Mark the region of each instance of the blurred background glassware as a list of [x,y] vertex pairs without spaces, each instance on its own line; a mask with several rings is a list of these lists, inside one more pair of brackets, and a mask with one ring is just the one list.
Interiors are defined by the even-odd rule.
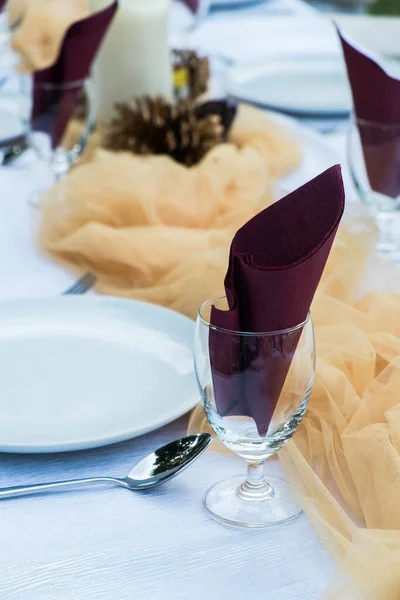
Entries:
[[361,119],[353,115],[349,122],[347,146],[347,159],[351,176],[361,201],[370,208],[379,228],[380,235],[376,249],[394,261],[400,260],[400,124],[382,124]]
[[13,0],[12,4],[4,0],[0,0],[0,165],[4,163],[5,158],[14,155],[14,150],[19,151],[21,142],[25,140],[26,127],[21,110],[21,106],[18,100],[22,97],[21,79],[17,71],[19,56],[12,50],[11,41],[12,32],[17,27],[24,15],[26,0]]
[[[35,178],[40,181],[39,188],[31,199],[32,204],[36,204],[44,191],[66,176],[72,166],[79,161],[87,145],[90,136],[93,132],[96,124],[96,115],[92,79],[88,79],[58,84],[44,82],[30,77],[25,79],[25,96],[28,106],[25,113],[29,114],[28,139],[28,144],[35,152],[38,159],[35,164]],[[85,109],[82,114],[81,110],[83,97],[85,99],[83,105]]]
[[[179,2],[173,4],[173,9],[171,12],[173,21],[173,26],[189,33],[197,29],[206,19],[210,15],[222,11],[229,12],[233,15],[237,15],[242,10],[248,10],[268,2],[271,0],[179,0]],[[284,7],[278,11],[282,14],[291,14],[291,11]],[[180,11],[179,5],[186,5],[188,11]],[[191,14],[190,18],[188,13]]]
[[[194,351],[195,371],[205,413],[215,433],[225,446],[247,461],[247,479],[236,477],[215,484],[205,495],[204,502],[207,512],[214,518],[230,525],[255,528],[281,524],[297,517],[301,511],[292,498],[287,485],[282,479],[274,477],[265,479],[263,465],[266,460],[280,450],[295,433],[306,410],[314,379],[315,357],[313,328],[310,313],[304,323],[287,330],[264,333],[245,333],[226,331],[210,324],[210,313],[213,306],[223,310],[228,309],[226,297],[221,297],[206,302],[200,307],[196,324]],[[222,384],[226,390],[237,390],[246,377],[251,378],[253,389],[258,395],[252,400],[265,406],[255,406],[253,414],[260,409],[267,413],[270,408],[271,399],[268,389],[280,379],[283,387],[265,435],[259,432],[259,423],[239,409],[223,411],[217,395],[221,387],[216,385],[216,367],[211,364],[209,344],[211,335],[217,335],[222,348],[240,348],[240,356],[234,352],[226,354],[225,360],[233,362],[222,375]],[[245,361],[247,366],[236,366]],[[246,403],[245,398],[241,397],[240,402]],[[246,360],[251,352],[251,360]]]
[[[196,4],[196,8],[194,12],[195,18],[194,16],[193,28],[198,27],[207,16],[210,10],[212,4],[212,0],[197,0]],[[193,6],[193,1],[192,4]]]
[[210,9],[212,0],[180,0],[177,2],[172,2],[172,9],[170,12],[170,27],[172,30],[176,30],[182,34],[189,34],[199,27],[206,17]]
[[[188,33],[198,28],[210,14],[219,11],[229,11],[232,13],[236,13],[243,9],[245,10],[269,2],[269,0],[180,0],[180,4],[186,5],[192,15],[188,19],[188,14],[184,14],[175,3],[171,12],[174,21],[173,25],[176,26],[176,19],[178,22],[178,28]],[[287,9],[282,9],[282,13],[288,13]]]

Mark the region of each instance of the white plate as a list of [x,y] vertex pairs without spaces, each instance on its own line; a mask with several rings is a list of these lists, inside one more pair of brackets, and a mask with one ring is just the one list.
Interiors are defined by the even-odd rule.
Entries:
[[398,39],[400,27],[400,17],[392,15],[388,16],[378,15],[380,16],[356,14],[336,13],[331,15],[332,20],[338,25],[342,32],[351,36],[359,45],[383,56],[400,58],[400,47]]
[[91,448],[126,440],[153,430],[174,420],[192,409],[199,400],[193,370],[192,350],[194,330],[194,322],[175,312],[149,304],[121,299],[90,297],[59,297],[39,300],[24,300],[0,303],[0,451],[24,453],[66,451]]
[[313,116],[345,116],[350,112],[352,104],[351,94],[343,61],[339,58],[318,56],[313,58],[273,59],[232,67],[226,72],[225,89],[229,95],[264,106],[284,111],[292,114]]
[[253,5],[261,4],[269,0],[210,0],[210,6],[217,8],[233,8],[242,7],[244,8]]
[[293,191],[332,166],[343,162],[341,157],[335,149],[329,145],[328,140],[322,135],[307,126],[299,124],[297,120],[289,116],[272,113],[267,113],[271,116],[283,126],[299,137],[301,143],[303,154],[302,161],[298,168],[285,177],[277,181],[275,185],[276,190],[275,197],[280,198],[284,195]]

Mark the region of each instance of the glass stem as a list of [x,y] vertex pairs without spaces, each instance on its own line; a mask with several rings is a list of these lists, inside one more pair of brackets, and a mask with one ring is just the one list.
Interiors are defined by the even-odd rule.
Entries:
[[57,183],[65,179],[70,169],[70,164],[67,152],[63,148],[59,147],[54,150],[53,155],[51,161],[52,165],[52,169]]
[[240,498],[247,500],[254,500],[258,501],[263,500],[268,500],[274,496],[274,490],[267,482],[264,475],[264,464],[265,460],[254,462],[247,461],[247,476],[246,480],[239,488],[237,493]]

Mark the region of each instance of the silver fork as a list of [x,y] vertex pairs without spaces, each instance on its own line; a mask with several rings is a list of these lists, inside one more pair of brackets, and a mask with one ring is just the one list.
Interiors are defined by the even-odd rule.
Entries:
[[74,284],[61,295],[79,295],[84,294],[93,287],[96,282],[96,277],[89,272],[83,276]]

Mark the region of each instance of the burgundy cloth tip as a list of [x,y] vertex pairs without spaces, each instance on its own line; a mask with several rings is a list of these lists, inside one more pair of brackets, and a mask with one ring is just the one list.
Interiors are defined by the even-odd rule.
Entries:
[[[37,128],[42,129],[51,135],[53,149],[59,144],[65,132],[66,127],[74,111],[79,95],[83,88],[84,81],[89,75],[91,67],[106,33],[118,7],[118,0],[114,1],[111,5],[101,11],[71,25],[63,42],[57,62],[53,66],[35,73],[34,78],[34,90],[32,120],[37,122]],[[55,90],[50,92],[51,86],[63,85],[70,84],[70,89]],[[57,107],[54,118],[45,118],[53,105]]]
[[267,208],[244,225],[235,235],[231,245],[228,270],[224,281],[229,310],[223,311],[213,307],[209,323],[221,329],[210,329],[209,346],[215,401],[218,413],[222,416],[246,416],[254,419],[260,435],[266,435],[303,328],[283,341],[281,336],[241,336],[234,332],[268,333],[295,327],[305,321],[331,249],[344,208],[344,191],[340,166],[334,166],[300,188]]
[[[368,176],[372,190],[393,198],[400,196],[400,80],[391,76],[372,58],[368,54],[357,48],[344,38],[340,31],[338,31],[342,46],[353,97],[354,109],[357,121]],[[382,125],[382,129],[361,122],[366,121]]]
[[184,4],[195,14],[197,13],[199,8],[200,0],[182,0],[180,1]]

